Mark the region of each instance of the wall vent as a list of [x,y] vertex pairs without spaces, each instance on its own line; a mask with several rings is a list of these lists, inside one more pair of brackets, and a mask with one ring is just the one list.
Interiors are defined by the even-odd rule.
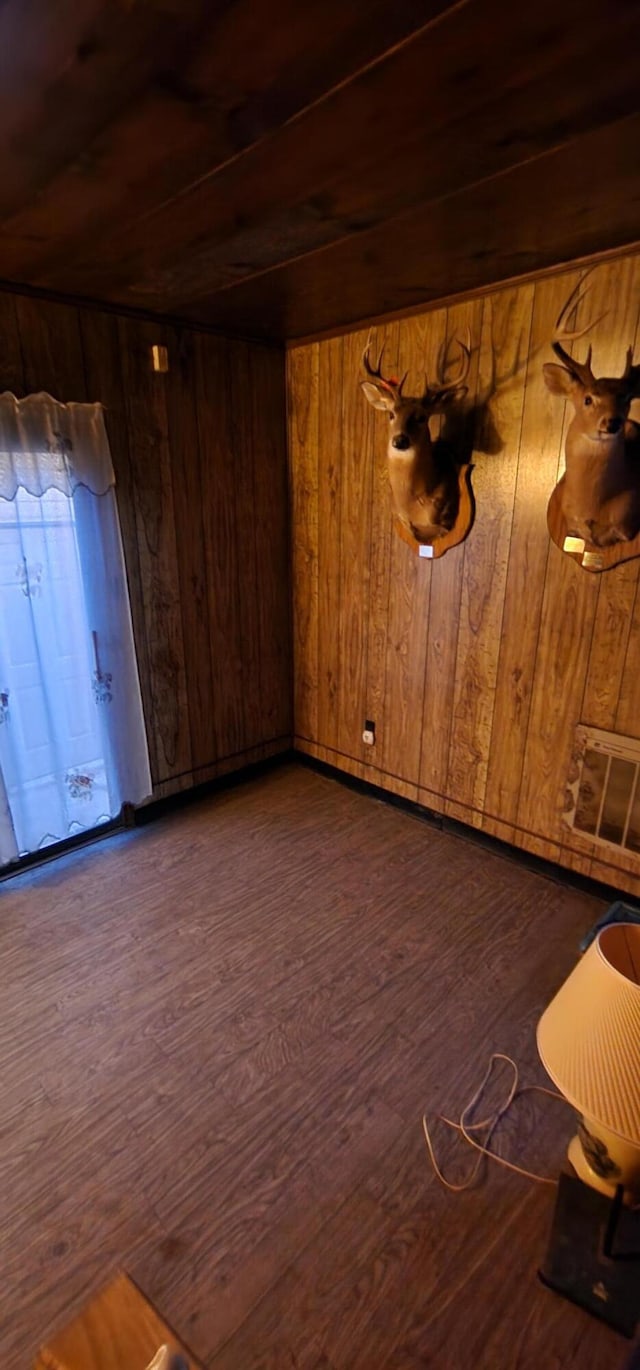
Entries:
[[631,854],[640,855],[640,740],[579,724],[577,729],[571,781],[568,788],[565,820],[573,829],[594,841],[626,850]]

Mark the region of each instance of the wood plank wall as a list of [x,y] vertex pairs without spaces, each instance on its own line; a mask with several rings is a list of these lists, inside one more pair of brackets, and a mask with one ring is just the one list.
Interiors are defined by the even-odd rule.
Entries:
[[[435,563],[416,557],[394,532],[385,466],[384,418],[368,408],[357,384],[365,331],[291,348],[287,356],[294,604],[295,745],[302,751],[500,838],[640,895],[640,860],[572,834],[561,819],[576,724],[580,722],[640,737],[640,560],[598,576],[587,573],[549,542],[545,505],[563,465],[563,406],[544,387],[541,370],[559,308],[580,275],[576,269],[384,325],[387,366],[398,375],[410,367],[415,391],[426,369],[433,371],[441,339],[455,337],[469,323],[475,350],[469,393],[477,520],[467,541]],[[596,374],[620,373],[627,343],[638,340],[640,257],[627,256],[598,264],[583,311],[608,314],[593,333]],[[365,717],[377,724],[374,750],[360,741]]]
[[[106,407],[106,422],[112,451],[155,795],[159,797],[198,784],[289,747],[291,738],[290,598],[283,354],[277,349],[9,293],[0,293],[0,388],[23,394],[44,389],[61,401],[101,401]],[[166,375],[152,372],[149,349],[154,342],[167,345],[171,367]]]

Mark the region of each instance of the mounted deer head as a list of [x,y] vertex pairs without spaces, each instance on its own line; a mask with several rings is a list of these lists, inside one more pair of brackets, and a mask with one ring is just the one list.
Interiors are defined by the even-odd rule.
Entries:
[[545,383],[552,393],[571,400],[575,412],[567,433],[565,448],[566,472],[561,483],[560,502],[568,533],[600,548],[635,539],[640,530],[640,427],[628,417],[631,401],[640,395],[640,365],[633,365],[633,346],[628,347],[625,369],[621,377],[595,377],[591,366],[592,350],[590,345],[584,363],[574,359],[566,349],[566,344],[584,337],[600,319],[578,330],[569,331],[566,326],[568,318],[587,294],[583,278],[569,296],[558,317],[551,345],[561,364],[547,363],[543,369]]
[[420,397],[404,396],[402,392],[408,373],[399,381],[382,373],[383,344],[375,367],[370,360],[370,338],[363,354],[363,366],[368,379],[360,382],[366,398],[372,406],[387,413],[390,425],[387,452],[388,470],[395,511],[402,525],[419,543],[430,544],[449,533],[456,520],[459,492],[457,467],[452,459],[447,460],[435,449],[429,427],[429,417],[467,395],[465,382],[470,366],[471,346],[469,336],[466,342],[459,340],[460,358],[458,372],[453,379],[444,380],[444,355],[440,357],[439,377],[432,386],[425,376],[425,389]]

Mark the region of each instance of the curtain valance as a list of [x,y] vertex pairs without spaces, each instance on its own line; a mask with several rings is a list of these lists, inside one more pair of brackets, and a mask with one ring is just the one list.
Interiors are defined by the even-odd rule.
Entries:
[[104,420],[102,405],[79,403],[62,404],[43,392],[19,399],[10,392],[0,393],[0,497],[12,500],[19,486],[26,488],[31,495],[40,496],[48,489],[55,488],[70,497],[80,485],[95,494],[102,495],[113,485],[115,480]]

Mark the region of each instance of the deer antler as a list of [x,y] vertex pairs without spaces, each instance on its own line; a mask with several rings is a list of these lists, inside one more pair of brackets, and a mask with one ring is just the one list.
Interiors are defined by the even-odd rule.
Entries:
[[460,350],[460,362],[457,374],[452,379],[446,380],[445,377],[449,345],[445,340],[439,351],[436,383],[432,388],[429,384],[428,377],[425,374],[425,382],[424,399],[437,395],[441,396],[461,387],[467,379],[471,360],[471,340],[470,331],[467,326],[465,341],[457,337],[455,340]]
[[587,272],[578,282],[563,306],[557,319],[551,345],[556,355],[567,369],[571,372],[586,389],[594,385],[595,379],[591,367],[592,348],[589,344],[586,361],[582,363],[573,358],[566,350],[564,344],[582,338],[596,326],[605,316],[607,311],[581,329],[568,330],[565,325],[570,314],[576,310],[588,293],[590,287],[583,284],[591,273]]
[[362,364],[367,374],[374,384],[390,393],[395,401],[401,397],[403,386],[407,378],[407,371],[399,382],[396,378],[383,376],[381,369],[382,359],[386,343],[382,345],[376,367],[372,366],[370,359],[371,337],[370,333],[363,353]]

